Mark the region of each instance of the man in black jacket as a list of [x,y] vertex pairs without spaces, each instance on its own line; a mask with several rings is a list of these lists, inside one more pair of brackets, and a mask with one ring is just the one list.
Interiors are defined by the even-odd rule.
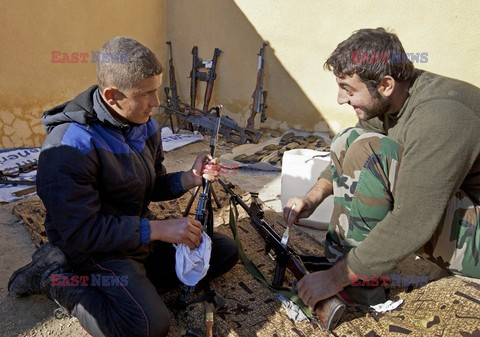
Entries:
[[[168,311],[157,291],[179,283],[175,270],[175,249],[173,244],[182,243],[193,249],[201,244],[202,230],[201,223],[189,217],[164,220],[147,220],[149,202],[178,198],[189,189],[202,184],[202,165],[205,160],[216,161],[207,154],[198,155],[190,171],[166,174],[161,138],[161,130],[152,116],[153,110],[159,106],[158,91],[162,82],[162,67],[153,53],[137,41],[122,36],[107,41],[100,51],[100,55],[109,55],[97,63],[97,85],[91,87],[72,100],[45,112],[42,117],[48,135],[43,145],[37,172],[37,191],[47,210],[45,225],[49,241],[34,254],[31,263],[15,272],[11,277],[8,288],[10,293],[17,296],[42,293],[52,298],[71,314],[78,318],[81,325],[93,336],[162,336],[167,335],[170,323]],[[212,238],[210,266],[206,279],[216,278],[229,270],[237,263],[238,253],[234,240],[215,232]],[[214,174],[206,177],[212,181]]]

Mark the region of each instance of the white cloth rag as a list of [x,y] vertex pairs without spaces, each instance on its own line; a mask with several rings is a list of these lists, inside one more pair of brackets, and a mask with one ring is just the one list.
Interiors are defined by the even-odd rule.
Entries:
[[202,232],[202,237],[200,246],[195,249],[190,249],[186,244],[175,244],[176,252],[176,265],[175,267],[177,276],[181,282],[188,286],[195,286],[206,274],[209,268],[209,263],[211,255],[211,249],[212,243],[210,237],[204,232]]
[[376,305],[372,305],[369,307],[375,310],[375,311],[380,313],[394,310],[398,307],[403,303],[403,300],[401,299],[395,302],[389,300],[384,303],[381,303]]

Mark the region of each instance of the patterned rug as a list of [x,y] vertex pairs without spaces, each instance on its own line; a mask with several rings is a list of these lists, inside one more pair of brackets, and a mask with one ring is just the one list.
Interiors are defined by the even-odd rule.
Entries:
[[[390,288],[388,299],[405,301],[400,307],[393,311],[385,313],[377,313],[362,307],[348,306],[338,326],[330,333],[323,331],[314,324],[307,321],[295,322],[288,318],[285,309],[272,291],[268,289],[250,275],[240,261],[230,272],[211,283],[212,289],[226,300],[224,309],[214,315],[214,336],[222,337],[249,336],[282,337],[297,336],[403,336],[458,336],[467,337],[480,336],[480,283],[476,280],[453,276],[445,277],[421,287],[398,287]],[[267,277],[271,277],[275,266],[274,262],[264,251],[265,246],[264,242],[252,226],[245,212],[239,209],[238,233],[246,254]],[[171,310],[172,326],[169,337],[183,336],[187,330],[194,332],[201,336],[205,336],[205,310],[203,302],[188,306],[185,310]],[[22,218],[36,245],[46,241],[43,225],[45,210],[40,201],[19,202],[14,208],[14,212]],[[304,254],[322,254],[323,248],[317,240],[297,227],[292,227],[289,244],[298,252]],[[179,200],[152,204],[151,209],[154,215],[160,219],[180,216],[191,196],[187,194]],[[215,230],[231,236],[228,224],[228,198],[219,185],[215,184],[215,191],[223,208],[215,210]],[[265,209],[265,219],[277,233],[283,233],[284,225],[281,216],[272,210]],[[167,303],[177,300],[181,296],[178,289],[162,295]],[[244,197],[245,202],[249,203],[248,196],[237,187],[235,192]],[[287,272],[285,286],[294,278]],[[196,201],[191,211],[192,217],[195,211]],[[422,271],[417,270],[420,276]]]

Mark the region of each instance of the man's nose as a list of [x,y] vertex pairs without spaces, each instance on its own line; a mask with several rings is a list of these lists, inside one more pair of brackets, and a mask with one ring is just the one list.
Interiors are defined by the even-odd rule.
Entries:
[[160,101],[158,95],[158,93],[155,93],[152,98],[150,104],[151,107],[159,107],[160,105]]
[[341,90],[338,91],[337,100],[338,104],[340,104],[341,105],[349,102],[349,99],[345,92],[344,92]]

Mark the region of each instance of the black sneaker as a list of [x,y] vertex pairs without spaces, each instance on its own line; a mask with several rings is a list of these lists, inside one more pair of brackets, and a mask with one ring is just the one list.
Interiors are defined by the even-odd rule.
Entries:
[[66,257],[59,248],[50,243],[44,243],[32,256],[32,262],[14,272],[11,277],[8,284],[8,290],[10,294],[18,297],[42,293],[42,282],[46,280],[50,274],[67,263]]

